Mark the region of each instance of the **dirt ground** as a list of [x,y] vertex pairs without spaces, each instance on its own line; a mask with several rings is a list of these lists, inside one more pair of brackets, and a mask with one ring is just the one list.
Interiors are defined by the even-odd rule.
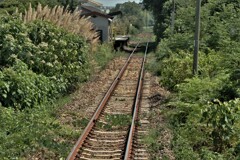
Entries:
[[162,113],[163,109],[162,103],[170,94],[170,93],[159,85],[160,78],[153,76],[151,78],[151,97],[149,97],[150,103],[150,110],[149,119],[151,127],[150,128],[156,131],[158,131],[157,136],[157,142],[158,150],[154,150],[152,154],[152,159],[164,159],[173,160],[175,159],[173,151],[171,149],[171,142],[173,137],[171,131],[168,127],[166,121],[167,117],[164,117]]

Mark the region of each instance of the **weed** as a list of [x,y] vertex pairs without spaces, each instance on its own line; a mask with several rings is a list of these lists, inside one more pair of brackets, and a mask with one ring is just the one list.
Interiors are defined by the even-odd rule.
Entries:
[[131,121],[132,119],[130,115],[118,114],[113,115],[107,114],[105,117],[106,123],[101,122],[97,122],[96,126],[107,130],[116,129],[127,127],[131,124]]
[[87,125],[89,121],[89,120],[85,118],[81,118],[83,119],[76,119],[76,120],[72,122],[74,126],[74,127],[78,127],[85,128]]

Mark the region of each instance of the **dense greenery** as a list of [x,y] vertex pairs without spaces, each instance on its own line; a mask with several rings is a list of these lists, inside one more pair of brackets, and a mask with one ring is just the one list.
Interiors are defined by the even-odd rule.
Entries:
[[[167,21],[167,17],[169,18],[170,13],[172,7],[173,8],[170,4],[172,2],[165,0],[143,0],[143,3],[146,8],[147,9],[152,11],[153,12],[154,20],[154,33],[155,33],[157,37],[157,41],[164,37],[163,33],[167,26],[168,25],[166,21]],[[169,4],[168,7],[169,8],[164,8],[164,4],[165,2]]]
[[48,6],[52,7],[56,5],[60,5],[60,1],[59,3],[58,0],[50,0],[52,1],[46,0],[2,0],[4,1],[0,1],[0,13],[5,13],[6,11],[10,13],[10,14],[14,12],[18,7],[19,11],[24,12],[28,7],[30,3],[31,3],[33,7],[36,7],[38,3],[40,3],[45,6],[46,5],[50,5]]
[[[79,84],[88,80],[90,73],[95,65],[89,63],[96,60],[97,66],[104,66],[113,56],[111,47],[108,45],[99,45],[98,50],[94,54],[90,53],[91,48],[87,40],[80,35],[75,35],[64,29],[47,22],[36,20],[25,24],[17,15],[0,17],[0,129],[0,151],[0,159],[17,159],[22,158],[31,159],[36,156],[40,159],[52,159],[66,157],[72,146],[72,140],[77,138],[82,124],[73,124],[79,129],[75,130],[71,124],[61,124],[58,119],[59,107],[67,102],[61,97],[77,89]],[[56,104],[59,100],[61,104]]]
[[[195,28],[194,23],[196,1],[187,0],[181,1],[176,1],[176,16],[174,30],[171,30],[171,21],[172,1],[144,0],[146,7],[153,10],[156,24],[155,29],[157,40],[161,40],[156,53],[157,60],[153,66],[154,70],[161,78],[161,84],[174,92],[168,104],[175,107],[165,114],[171,116],[170,121],[174,130],[173,148],[177,159],[240,159],[240,154],[239,149],[240,143],[239,139],[240,123],[239,119],[240,115],[239,111],[240,105],[239,99],[240,97],[240,45],[240,29],[240,10],[239,1],[235,0],[222,0],[218,1],[214,0],[202,1],[200,45],[199,60],[199,72],[197,76],[192,76],[193,46]],[[156,12],[158,3],[160,7],[160,12]],[[159,19],[162,15],[163,19]]]
[[122,12],[122,14],[114,19],[114,32],[117,34],[135,34],[140,32],[138,31],[142,31],[143,27],[147,25],[151,25],[153,20],[152,21],[152,16],[148,11],[144,11],[141,5],[135,2],[126,2],[122,4],[117,4],[116,7],[111,10],[111,12],[120,11]]
[[[46,100],[53,99],[60,94],[64,93],[74,88],[77,83],[85,81],[89,74],[88,60],[87,51],[88,53],[87,44],[82,37],[76,36],[43,21],[37,21],[25,25],[17,17],[13,18],[7,17],[0,20],[1,25],[0,34],[1,39],[0,43],[1,45],[0,49],[1,65],[1,77],[0,81],[2,86],[0,102],[5,106],[11,106],[23,108],[32,106],[36,103]],[[36,87],[36,90],[35,90],[31,87]]]
[[39,2],[40,3],[44,6],[49,5],[47,6],[53,7],[57,5],[62,5],[66,7],[68,6],[70,10],[72,10],[73,11],[79,4],[78,0],[1,0],[0,3],[0,14],[2,13],[9,12],[11,14],[15,11],[17,7],[20,12],[24,12],[28,7],[31,2],[32,5],[35,9]]
[[59,160],[62,157],[66,157],[72,146],[71,140],[76,139],[79,135],[80,130],[73,129],[66,124],[61,124],[57,119],[58,115],[57,114],[60,106],[71,100],[68,98],[64,98],[57,104],[45,105],[39,106],[35,106],[35,108],[27,108],[21,111],[11,108],[7,108],[0,106],[0,141],[1,139],[0,148],[0,159],[35,159],[33,158],[42,159],[56,159],[57,156]]

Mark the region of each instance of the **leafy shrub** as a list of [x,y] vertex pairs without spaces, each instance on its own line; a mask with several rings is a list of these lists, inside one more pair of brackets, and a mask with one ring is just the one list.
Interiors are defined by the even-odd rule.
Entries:
[[178,92],[178,94],[177,94],[180,101],[185,102],[189,102],[194,103],[197,101],[200,103],[205,103],[208,101],[210,101],[219,95],[219,92],[222,88],[227,80],[228,80],[229,76],[225,74],[221,74],[223,75],[218,75],[218,76],[213,78],[207,77],[203,78],[199,77],[194,77],[191,79],[184,79],[186,80],[182,83],[177,85],[176,88]]
[[240,114],[240,103],[239,99],[236,99],[231,101],[223,103],[217,100],[209,104],[203,112],[202,116],[202,121],[208,122],[207,123],[207,127],[211,128],[209,133],[213,140],[214,150],[221,153],[222,152],[228,148],[229,146],[233,147],[237,145],[238,142],[239,144],[239,129],[240,122],[239,124]]
[[[2,107],[0,106],[0,142],[1,140],[0,147],[0,159],[33,159],[37,157],[45,159],[56,159],[57,156],[59,160],[62,157],[66,157],[68,153],[71,149],[72,145],[71,141],[79,136],[79,130],[77,131],[73,130],[73,129],[63,125],[58,122],[53,114],[56,113],[56,108],[60,106],[48,105],[50,106],[36,106],[33,108],[27,108],[21,111],[11,108]],[[63,142],[63,136],[64,137],[69,140]],[[44,153],[39,157],[39,152],[43,151]]]
[[191,56],[183,52],[179,52],[181,53],[175,55],[171,55],[170,58],[166,59],[163,60],[161,64],[161,83],[171,89],[173,89],[176,83],[177,84],[183,82],[184,79],[192,77],[191,66]]
[[175,138],[173,144],[175,156],[179,158],[178,159],[186,160],[199,159],[199,155],[195,153],[189,141],[185,138],[180,135],[178,134],[180,133],[176,133]]
[[[179,157],[184,157],[185,160],[192,149],[198,154],[202,157],[214,157],[225,157],[234,156],[233,151],[227,151],[233,149],[237,150],[239,126],[238,120],[240,115],[236,108],[239,108],[239,101],[236,100],[228,102],[222,102],[218,101],[216,105],[213,100],[217,97],[222,97],[221,93],[226,83],[227,85],[231,76],[223,72],[211,78],[209,77],[194,77],[190,79],[186,79],[183,83],[176,85],[176,94],[168,104],[177,107],[169,113],[171,118],[170,122],[174,126],[176,134],[174,141],[174,143],[179,144],[174,146],[178,158]],[[221,149],[219,137],[221,137],[223,141],[222,149]],[[226,135],[231,138],[223,140],[223,135]],[[225,120],[225,116],[227,117],[227,124],[220,121]],[[227,125],[231,125],[231,129],[227,129]],[[226,130],[222,131],[222,126],[224,126]],[[184,145],[183,149],[178,147]],[[189,151],[182,151],[188,148]],[[217,133],[213,136],[212,132]],[[209,125],[206,125],[207,120]],[[215,127],[212,126],[214,122]],[[203,114],[203,110],[204,112],[204,117]]]
[[38,75],[30,70],[29,71],[27,65],[22,62],[19,60],[17,60],[13,67],[3,69],[3,70],[0,74],[0,102],[1,102],[3,106],[13,106],[18,108],[21,109],[29,107],[32,107],[37,104],[41,104],[45,102],[53,100],[61,91],[65,90],[65,84],[57,83],[49,78],[44,76],[45,75]]
[[139,30],[133,26],[129,27],[129,34],[134,35],[138,34],[139,32]]
[[33,43],[40,49],[36,52],[36,56],[32,57],[32,61],[34,62],[33,70],[39,73],[42,73],[48,76],[54,76],[58,75],[67,80],[69,85],[75,84],[86,80],[89,74],[89,70],[86,68],[89,68],[88,59],[87,53],[88,51],[87,45],[83,38],[65,32],[48,23],[40,21],[35,21],[35,22],[28,24],[29,28],[29,36]]
[[104,67],[107,63],[108,61],[112,59],[114,55],[113,56],[113,51],[112,47],[108,44],[104,43],[105,44],[99,45],[97,50],[94,54],[93,57],[94,55],[94,59],[98,64],[99,66]]
[[[157,32],[157,39],[163,38],[160,43],[156,55],[157,61],[155,65],[160,76],[162,85],[167,87],[175,92],[170,100],[171,110],[169,110],[170,120],[173,124],[175,135],[173,143],[173,148],[177,159],[239,159],[240,152],[239,133],[239,113],[238,109],[239,103],[237,99],[240,95],[239,70],[240,66],[239,27],[239,6],[237,1],[233,1],[221,0],[215,3],[208,1],[203,1],[202,4],[200,43],[199,62],[199,72],[196,77],[191,74],[193,57],[194,27],[192,21],[194,20],[195,8],[192,1],[188,0],[176,3],[176,10],[175,25],[172,32],[172,26],[165,23],[171,22],[172,5],[167,1],[156,2],[144,1],[148,7],[150,6],[156,19],[155,28]],[[161,3],[163,7],[158,8]],[[220,100],[216,103],[214,99]],[[205,111],[203,116],[201,110]]]
[[[192,54],[187,51],[180,51],[174,54],[170,52],[169,52],[167,56],[163,57],[160,64],[161,68],[160,72],[161,78],[161,83],[165,86],[166,86],[170,89],[174,89],[175,85],[183,82],[185,79],[193,77],[192,72],[192,64],[193,58]],[[213,51],[211,51],[207,54],[205,54],[200,52],[199,55],[199,76],[204,77],[208,76],[212,77],[216,75],[221,72],[221,65],[220,65],[223,60],[222,56]]]
[[236,98],[240,98],[240,81],[238,77],[240,77],[240,70],[236,70],[231,73],[229,78],[225,83],[222,88],[219,92],[219,96],[217,98],[222,101],[228,101],[232,100]]
[[6,17],[0,19],[1,28],[0,35],[0,54],[1,62],[2,66],[11,66],[14,62],[12,57],[16,57],[21,60],[29,66],[35,73],[42,74],[46,76],[55,78],[59,81],[67,82],[68,88],[72,88],[79,82],[85,81],[88,77],[90,71],[89,69],[88,54],[87,56],[88,49],[87,44],[83,38],[66,32],[49,23],[41,21],[35,21],[26,25],[23,25],[21,20],[14,18]]

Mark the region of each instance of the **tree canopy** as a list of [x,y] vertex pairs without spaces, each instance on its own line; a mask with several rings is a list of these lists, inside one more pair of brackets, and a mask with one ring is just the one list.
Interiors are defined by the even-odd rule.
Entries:
[[0,0],[0,14],[6,12],[6,11],[11,14],[12,13],[16,10],[17,7],[20,12],[24,12],[28,7],[31,2],[32,7],[35,8],[40,2],[43,6],[48,5],[50,7],[54,7],[56,5],[62,5],[66,7],[67,6],[69,6],[69,9],[73,11],[77,6],[79,4],[78,0]]
[[50,5],[48,6],[52,7],[56,5],[60,5],[61,3],[60,4],[59,0],[49,0],[51,1],[47,0],[4,0],[0,2],[0,12],[2,13],[6,11],[10,13],[13,13],[18,7],[19,11],[24,12],[24,10],[28,8],[29,4],[31,3],[33,7],[36,7],[38,3],[41,3],[43,5]]
[[121,11],[122,13],[121,17],[118,17],[116,21],[117,25],[124,26],[122,30],[125,30],[125,33],[133,33],[137,31],[137,30],[141,30],[146,24],[146,20],[148,15],[148,19],[151,20],[151,16],[149,12],[144,11],[142,5],[139,4],[135,2],[126,2],[122,4],[117,4],[115,8],[110,11],[112,12],[117,11]]

